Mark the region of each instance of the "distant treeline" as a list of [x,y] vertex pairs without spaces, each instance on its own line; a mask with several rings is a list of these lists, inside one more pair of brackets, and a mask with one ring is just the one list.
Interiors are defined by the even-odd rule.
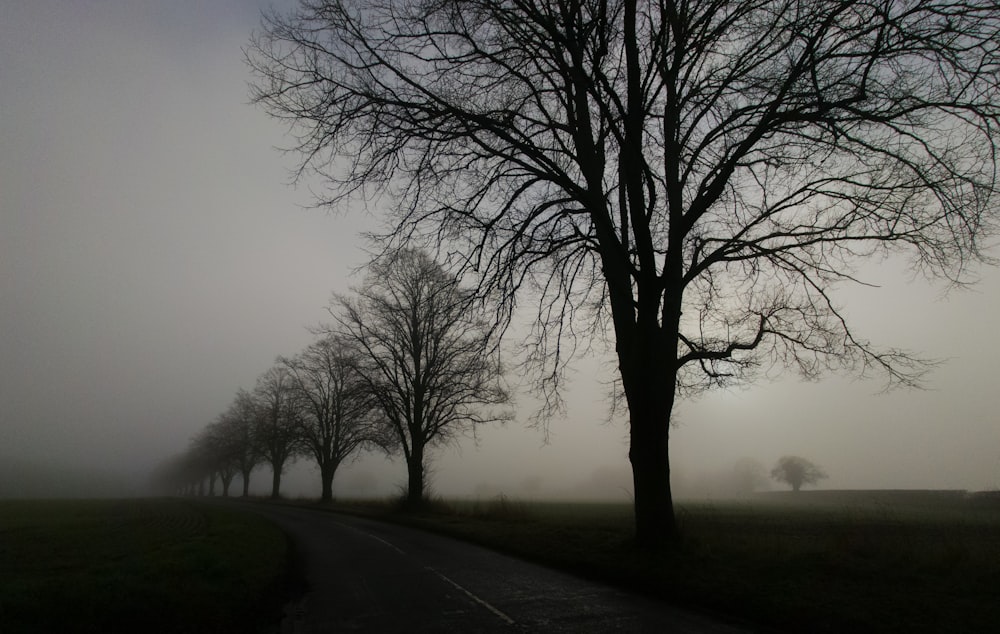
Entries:
[[1000,504],[1000,490],[982,491],[970,491],[962,489],[893,489],[851,490],[815,490],[804,492],[780,491],[762,492],[754,494],[755,499],[776,502],[793,502],[798,504],[849,505],[853,504],[876,505],[882,504],[893,505],[920,506],[961,505],[968,503]]

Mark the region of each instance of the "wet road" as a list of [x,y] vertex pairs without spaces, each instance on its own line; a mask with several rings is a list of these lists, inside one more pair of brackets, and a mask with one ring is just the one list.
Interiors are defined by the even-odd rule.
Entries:
[[456,540],[410,528],[349,516],[302,508],[248,504],[246,510],[266,516],[290,535],[297,549],[308,588],[299,600],[288,607],[281,634],[316,634],[332,632],[542,632],[551,633],[619,632],[736,633],[742,630],[644,598]]

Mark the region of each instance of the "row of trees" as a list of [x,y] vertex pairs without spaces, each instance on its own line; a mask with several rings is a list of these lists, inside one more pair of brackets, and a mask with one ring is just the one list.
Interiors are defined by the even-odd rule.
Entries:
[[285,13],[270,13],[247,47],[255,102],[290,127],[292,147],[302,158],[298,171],[327,178],[319,203],[342,208],[383,203],[391,213],[383,245],[423,242],[450,254],[453,268],[474,273],[478,294],[497,300],[496,323],[501,332],[526,304],[538,308],[529,352],[543,391],[554,394],[572,351],[588,349],[583,337],[612,332],[619,383],[628,410],[637,542],[658,547],[678,537],[670,487],[669,438],[676,399],[715,386],[743,383],[774,364],[788,366],[811,378],[830,368],[881,373],[890,385],[916,385],[929,364],[909,352],[875,346],[854,332],[833,293],[839,285],[859,282],[857,265],[874,255],[907,252],[919,272],[961,284],[997,226],[998,153],[1000,146],[1000,9],[994,0],[758,0],[732,3],[713,0],[381,0],[301,0]]
[[160,467],[154,479],[160,488],[214,494],[217,479],[225,497],[236,474],[241,476],[244,496],[248,494],[251,472],[263,463],[273,471],[271,497],[279,497],[282,473],[289,462],[303,455],[317,464],[322,484],[322,500],[332,500],[333,481],[339,467],[361,450],[373,449],[402,454],[407,464],[407,502],[418,506],[425,498],[428,449],[480,424],[507,420],[511,413],[500,408],[510,400],[502,381],[503,369],[485,321],[455,277],[449,275],[426,253],[408,248],[371,263],[365,284],[350,295],[335,295],[330,307],[333,323],[317,331],[317,339],[293,357],[279,357],[273,366],[260,375],[253,390],[239,390],[229,407],[192,439],[188,451]]

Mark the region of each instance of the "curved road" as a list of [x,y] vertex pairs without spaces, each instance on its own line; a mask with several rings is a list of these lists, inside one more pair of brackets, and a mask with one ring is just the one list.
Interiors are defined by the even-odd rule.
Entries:
[[669,606],[460,541],[411,528],[345,515],[294,507],[247,504],[243,509],[265,516],[287,532],[293,540],[308,587],[303,597],[287,608],[281,634],[319,634],[329,632],[567,632],[663,632],[729,634],[744,631]]

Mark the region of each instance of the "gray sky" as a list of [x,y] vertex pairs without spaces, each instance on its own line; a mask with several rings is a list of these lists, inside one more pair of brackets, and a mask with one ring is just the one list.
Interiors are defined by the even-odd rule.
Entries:
[[[348,273],[366,260],[357,234],[371,221],[360,212],[342,217],[300,208],[311,200],[308,190],[286,185],[294,160],[273,150],[282,143],[282,127],[246,103],[248,74],[240,52],[266,3],[243,0],[0,0],[0,463],[17,461],[137,474],[174,452],[229,404],[238,386],[249,387],[279,354],[294,354],[312,339],[305,327],[323,321],[329,293],[357,282]],[[769,466],[783,453],[802,454],[827,468],[827,488],[995,488],[1000,485],[999,338],[995,317],[1000,300],[1000,274],[984,270],[981,285],[942,300],[941,289],[908,278],[892,262],[870,265],[868,276],[884,287],[840,293],[859,333],[883,344],[909,348],[949,361],[931,375],[927,391],[875,396],[881,384],[834,377],[806,385],[789,376],[742,391],[711,394],[681,406],[673,436],[674,480],[683,485],[748,455]],[[434,469],[436,489],[445,494],[506,492],[571,493],[602,486],[627,498],[626,428],[623,423],[606,424],[601,368],[594,362],[579,364],[569,395],[569,416],[551,423],[550,444],[526,425],[527,413],[503,428],[484,430],[478,442],[439,451]],[[392,491],[404,478],[401,466],[372,455],[343,470],[338,490]],[[305,466],[290,474],[289,492],[318,492],[315,473]]]

